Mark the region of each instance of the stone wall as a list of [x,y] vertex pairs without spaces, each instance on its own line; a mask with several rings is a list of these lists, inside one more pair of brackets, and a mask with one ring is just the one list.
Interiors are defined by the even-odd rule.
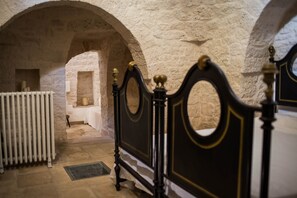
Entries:
[[116,37],[112,39],[112,41],[110,47],[108,59],[107,74],[106,78],[107,76],[106,93],[107,93],[106,97],[102,96],[102,104],[101,102],[102,107],[106,106],[109,108],[102,109],[102,123],[107,125],[103,126],[102,133],[106,135],[113,136],[114,134],[114,116],[113,105],[112,86],[113,79],[112,74],[112,72],[115,67],[119,70],[119,76],[118,78],[119,86],[122,84],[123,78],[129,62],[133,59],[128,49],[125,45],[121,45],[122,40],[118,37]]
[[221,107],[219,97],[215,89],[209,82],[203,81],[198,81],[192,88],[189,95],[189,99],[188,101],[187,108],[189,119],[193,129],[195,130],[208,129],[216,128],[218,125],[220,118],[220,113]]
[[[224,1],[181,1],[175,0],[168,2],[161,2],[156,0],[150,1],[136,1],[130,0],[124,2],[102,1],[91,1],[92,5],[99,7],[111,14],[112,16],[98,10],[96,13],[109,23],[121,34],[130,50],[134,60],[139,60],[138,64],[142,67],[144,61],[148,68],[148,78],[152,78],[153,75],[163,73],[168,75],[168,82],[167,87],[171,92],[176,91],[183,79],[185,73],[193,63],[195,63],[200,55],[207,54],[211,57],[213,61],[221,65],[228,76],[234,89],[238,93],[240,89],[240,69],[244,62],[245,48],[247,45],[254,18],[261,10],[254,10],[247,12],[247,5],[249,3],[242,0]],[[17,3],[11,6],[19,11],[34,5],[35,1],[26,1],[26,3]],[[7,19],[11,15],[10,11],[4,9],[2,19]],[[92,10],[97,10],[94,8],[90,8],[79,1],[76,6],[85,7]],[[113,17],[119,20],[119,23],[115,23]],[[139,58],[143,53],[145,61]],[[135,39],[132,38],[128,31],[130,30]],[[135,46],[135,40],[139,42],[139,46]],[[75,23],[70,27],[74,27],[79,23]],[[59,2],[51,2],[55,5]],[[75,6],[75,2],[70,2]]]
[[[297,17],[294,17],[291,21],[284,26],[278,33],[275,38],[273,45],[275,48],[276,49],[275,60],[279,60],[283,58],[288,52],[291,48],[293,46],[296,44],[297,44]],[[297,73],[297,65],[295,64],[293,68],[296,73]]]
[[126,94],[127,106],[129,111],[133,114],[137,113],[138,109],[139,109],[140,101],[140,95],[139,86],[135,78],[131,78],[128,82],[127,85]]
[[[77,106],[92,105],[94,104],[93,93],[93,72],[91,71],[79,71],[77,77]],[[99,93],[98,91],[97,93]]]
[[[230,0],[226,1],[216,0],[199,1],[195,0],[182,1],[178,0],[166,1],[151,0],[139,1],[132,0],[122,1],[98,1],[84,0],[80,1],[14,0],[2,0],[0,4],[1,9],[0,20],[0,51],[1,91],[14,90],[14,68],[25,68],[40,69],[40,77],[41,89],[51,89],[55,91],[57,116],[55,122],[61,133],[64,129],[65,101],[65,77],[64,64],[72,57],[83,52],[91,50],[97,50],[100,58],[99,64],[101,84],[101,101],[103,120],[106,125],[104,129],[108,135],[113,126],[112,121],[111,71],[114,66],[123,66],[133,58],[138,64],[146,79],[150,79],[157,74],[165,74],[169,77],[166,86],[170,93],[176,91],[181,84],[186,73],[202,54],[206,54],[224,70],[235,92],[248,102],[256,105],[263,96],[263,83],[261,82],[260,71],[262,64],[268,60],[267,46],[273,41],[274,37],[282,26],[289,21],[291,17],[296,15],[296,0],[262,0]],[[113,40],[114,36],[121,41]],[[112,44],[116,42],[118,46]]]
[[[247,2],[247,10],[253,13],[254,18],[253,19],[252,26],[249,27],[250,30],[249,39],[244,57],[245,59],[241,72],[242,72],[240,97],[250,104],[259,105],[261,100],[264,98],[264,92],[265,86],[262,80],[261,67],[262,69],[263,64],[267,64],[269,61],[269,56],[268,49],[269,45],[274,44],[275,37],[276,37],[279,31],[297,15],[297,0],[285,0],[281,1],[273,0],[261,2],[262,1]],[[283,39],[288,41],[291,38],[284,38]],[[296,31],[293,27],[290,31]]]
[[25,87],[31,91],[39,91],[40,89],[40,79],[39,70],[37,69],[16,69],[15,72],[15,82],[16,88],[15,86],[15,91],[24,91],[22,86],[24,86],[23,82],[25,81]]

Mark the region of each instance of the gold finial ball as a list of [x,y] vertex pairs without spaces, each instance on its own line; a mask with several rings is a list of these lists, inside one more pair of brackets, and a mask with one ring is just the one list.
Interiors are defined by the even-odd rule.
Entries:
[[210,60],[209,56],[205,55],[202,55],[198,60],[198,67],[200,70],[204,70],[207,66],[207,61],[211,61]]
[[153,78],[153,79],[155,83],[159,83],[159,78],[160,76],[159,75],[155,75]]
[[275,47],[274,49],[273,45],[270,45],[268,49],[270,57],[273,57],[275,54]]
[[129,61],[128,68],[131,72],[133,69],[133,67],[137,66],[135,62],[133,61],[131,61],[130,63]]
[[119,75],[119,72],[117,68],[113,68],[113,74],[117,75],[118,73]]
[[117,79],[118,81],[117,77],[119,73],[118,69],[117,68],[113,68],[113,75],[112,73],[113,78],[113,82],[116,83],[117,83]]
[[160,82],[160,76],[159,75],[155,75],[153,78],[154,81],[157,85],[157,87]]
[[[165,75],[155,75],[153,79],[156,84],[156,87],[163,88],[164,88],[164,85],[167,80],[167,76]],[[161,86],[159,85],[161,82]]]
[[167,80],[167,76],[165,75],[160,75],[159,79],[160,77],[160,83],[162,84],[162,88]]

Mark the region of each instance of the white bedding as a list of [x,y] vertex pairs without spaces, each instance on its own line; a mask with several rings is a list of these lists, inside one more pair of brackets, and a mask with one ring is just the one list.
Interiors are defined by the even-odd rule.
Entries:
[[[297,124],[293,125],[286,125],[285,127],[281,124],[291,122],[292,120],[286,116],[277,115],[278,121],[274,123],[275,129],[272,134],[271,152],[270,173],[269,193],[269,197],[278,198],[290,198],[297,197],[297,178],[297,129],[296,131]],[[255,122],[255,128],[257,133],[254,136],[253,156],[252,173],[252,195],[255,197],[259,197],[260,177],[261,163],[261,152],[263,136],[262,132],[259,127],[263,124],[257,120]],[[294,117],[296,124],[297,119]]]
[[[277,116],[279,120],[278,122],[274,123],[275,129],[272,136],[271,157],[270,176],[269,197],[276,198],[288,198],[297,197],[297,175],[297,130],[294,130],[297,124],[290,127],[282,124],[288,122],[288,120],[282,120],[289,118],[286,116]],[[252,197],[259,197],[260,178],[261,162],[262,136],[262,131],[260,127],[263,123],[256,117],[255,122],[253,153],[252,174]],[[126,152],[122,150],[121,153],[122,158],[134,168],[139,173],[146,179],[152,183],[153,173],[148,167]],[[165,180],[166,194],[170,197],[194,197],[187,192],[177,186],[172,182]],[[121,177],[125,178],[131,181],[135,182],[135,186],[149,193],[150,192],[138,182],[135,178],[122,168],[121,171]],[[114,179],[114,172],[112,169],[111,175]],[[213,129],[209,129],[208,131],[213,131]],[[130,182],[126,182],[127,185]],[[129,185],[131,188],[131,183]]]

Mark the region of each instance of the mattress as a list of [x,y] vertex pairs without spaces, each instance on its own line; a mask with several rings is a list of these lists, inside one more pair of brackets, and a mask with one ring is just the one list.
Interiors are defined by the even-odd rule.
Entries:
[[[295,183],[297,180],[297,129],[295,132],[295,124],[290,127],[284,123],[288,122],[288,116],[277,116],[279,121],[275,123],[275,129],[272,134],[271,153],[269,192],[269,197],[276,198],[288,198],[297,197],[297,184]],[[253,157],[252,164],[252,180],[251,191],[252,197],[259,197],[260,185],[261,159],[261,154],[263,135],[261,128],[262,122],[257,118],[255,119],[254,132]],[[151,169],[125,151],[121,149],[121,156],[124,161],[131,165],[131,167],[144,177],[148,181],[152,184],[153,172]],[[165,194],[171,197],[194,197],[187,192],[165,178]],[[123,168],[121,170],[121,177],[129,180],[122,185],[132,188],[135,182],[135,187],[150,193],[148,190]],[[206,130],[201,131],[206,134],[213,131],[215,129],[210,129]],[[112,169],[111,176],[114,180],[115,174]],[[166,155],[165,158],[164,156],[165,162],[166,165]],[[165,173],[166,171],[166,167],[164,167]]]

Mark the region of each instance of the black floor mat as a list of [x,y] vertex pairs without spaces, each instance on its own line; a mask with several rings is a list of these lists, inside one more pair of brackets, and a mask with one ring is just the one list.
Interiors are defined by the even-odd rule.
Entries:
[[94,162],[96,163],[78,164],[80,165],[65,166],[64,168],[65,170],[68,174],[71,179],[72,180],[76,180],[94,177],[99,176],[106,175],[110,173],[110,168],[106,166],[103,162]]

